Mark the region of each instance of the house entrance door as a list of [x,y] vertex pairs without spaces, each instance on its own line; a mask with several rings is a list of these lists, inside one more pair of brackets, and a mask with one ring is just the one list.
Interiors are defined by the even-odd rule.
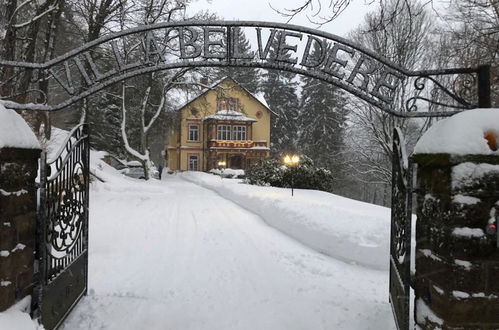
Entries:
[[229,167],[233,169],[241,169],[243,165],[243,156],[241,155],[231,155],[229,158]]

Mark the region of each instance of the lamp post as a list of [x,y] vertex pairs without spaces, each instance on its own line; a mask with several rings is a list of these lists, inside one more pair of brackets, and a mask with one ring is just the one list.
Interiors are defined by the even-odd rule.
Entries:
[[[287,166],[291,167],[295,167],[300,161],[300,157],[297,155],[285,155],[283,159],[284,164]],[[291,195],[294,196],[294,180],[293,171],[291,174]]]

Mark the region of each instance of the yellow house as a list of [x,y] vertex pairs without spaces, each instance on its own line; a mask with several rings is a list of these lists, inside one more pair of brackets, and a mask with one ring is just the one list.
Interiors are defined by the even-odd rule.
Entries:
[[179,121],[168,133],[167,140],[167,166],[172,170],[182,170],[207,171],[214,168],[227,167],[225,168],[245,169],[253,162],[267,158],[270,151],[270,139],[271,117],[274,113],[269,108],[261,94],[252,94],[231,78],[227,77],[217,83],[205,92],[191,100],[179,109]]

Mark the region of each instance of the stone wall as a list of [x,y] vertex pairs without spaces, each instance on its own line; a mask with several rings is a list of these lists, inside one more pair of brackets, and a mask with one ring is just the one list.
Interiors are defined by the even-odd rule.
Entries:
[[497,231],[487,232],[486,228],[495,221],[496,227],[499,214],[499,156],[474,156],[452,157],[446,154],[420,154],[414,156],[414,161],[418,164],[417,177],[417,214],[418,218],[416,229],[415,321],[423,329],[499,329],[499,251],[497,237]]
[[30,149],[5,148],[0,150],[0,313],[25,296],[31,294],[33,289],[34,257],[36,238],[36,194],[35,179],[37,175],[40,150]]

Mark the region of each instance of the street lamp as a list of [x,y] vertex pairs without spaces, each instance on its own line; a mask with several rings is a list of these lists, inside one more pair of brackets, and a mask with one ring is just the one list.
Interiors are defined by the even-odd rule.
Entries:
[[[287,166],[292,167],[296,166],[300,162],[300,158],[298,155],[294,154],[295,155],[285,155],[283,159],[284,164]],[[292,196],[294,196],[294,181],[293,172],[291,172],[291,188]]]

